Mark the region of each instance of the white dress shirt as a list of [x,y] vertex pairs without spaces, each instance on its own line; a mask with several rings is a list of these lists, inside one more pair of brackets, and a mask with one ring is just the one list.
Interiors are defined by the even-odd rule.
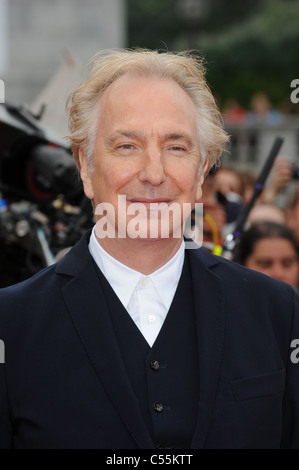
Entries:
[[97,265],[104,275],[125,308],[128,312],[150,346],[153,345],[165,320],[175,294],[183,268],[185,252],[184,241],[174,256],[162,267],[148,276],[136,271],[121,263],[105,251],[98,242],[96,237],[94,228],[90,239],[89,248],[91,254]]

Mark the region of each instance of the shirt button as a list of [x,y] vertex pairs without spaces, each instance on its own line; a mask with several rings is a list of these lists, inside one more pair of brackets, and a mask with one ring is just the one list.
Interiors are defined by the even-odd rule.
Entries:
[[143,287],[147,287],[149,284],[149,280],[148,278],[144,278],[141,280],[141,284]]
[[148,318],[148,322],[150,323],[154,323],[156,320],[156,316],[154,315],[149,315]]
[[163,411],[163,405],[160,403],[159,402],[155,402],[154,405],[154,409],[155,411],[160,413],[161,412]]
[[152,361],[150,365],[151,365],[151,368],[156,371],[159,370],[160,366],[159,362],[157,360],[153,360],[155,361]]

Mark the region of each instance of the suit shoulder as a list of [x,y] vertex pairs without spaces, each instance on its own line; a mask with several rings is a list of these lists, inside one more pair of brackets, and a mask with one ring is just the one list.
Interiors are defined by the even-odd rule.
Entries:
[[4,289],[0,289],[0,326],[7,321],[11,323],[16,319],[25,318],[28,320],[55,312],[61,300],[61,291],[66,284],[75,276],[83,272],[85,273],[90,263],[91,257],[88,250],[88,246],[89,232],[87,232],[78,243],[58,263],[42,270],[32,277],[23,282]]
[[238,286],[246,284],[256,291],[252,292],[259,292],[262,290],[265,292],[271,292],[271,295],[275,295],[275,291],[280,294],[284,293],[287,297],[294,295],[295,291],[291,286],[285,283],[243,266],[216,255],[211,254],[207,250],[200,248],[193,254],[208,268],[209,268],[225,282],[233,283],[233,286]]
[[0,299],[11,296],[18,295],[18,293],[23,293],[31,290],[38,285],[46,282],[54,273],[56,264],[46,268],[40,271],[36,274],[29,278],[23,281],[5,288],[0,288]]
[[6,318],[12,320],[15,316],[39,310],[34,307],[40,305],[39,311],[41,311],[41,304],[46,305],[50,298],[55,298],[55,294],[58,290],[57,277],[55,274],[55,265],[41,271],[32,277],[22,282],[0,290],[0,321]]
[[[0,290],[0,302],[17,297],[21,297],[24,299],[28,297],[40,297],[43,295],[53,295],[53,288],[58,287],[63,283],[64,276],[71,277],[81,270],[85,269],[85,266],[90,260],[88,249],[89,232],[83,235],[82,239],[57,263],[40,271],[35,275],[28,279],[22,282]],[[57,276],[56,274],[62,275],[63,277]]]

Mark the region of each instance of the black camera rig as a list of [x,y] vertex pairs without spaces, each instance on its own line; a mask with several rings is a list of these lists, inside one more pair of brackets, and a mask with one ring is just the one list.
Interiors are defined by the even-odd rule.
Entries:
[[69,146],[50,129],[46,128],[39,120],[40,116],[35,116],[25,107],[6,104],[0,104],[0,287],[24,280],[54,262],[56,255],[62,250],[76,243],[84,231],[92,225],[93,219],[91,204],[84,195],[82,185]]

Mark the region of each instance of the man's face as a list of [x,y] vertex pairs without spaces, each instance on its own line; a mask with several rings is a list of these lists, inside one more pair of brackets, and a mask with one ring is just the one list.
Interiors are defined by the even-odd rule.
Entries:
[[101,203],[111,203],[118,213],[118,196],[126,196],[127,208],[133,203],[143,203],[150,214],[150,204],[163,202],[169,204],[178,203],[182,209],[185,202],[193,206],[201,197],[201,187],[203,180],[203,171],[199,177],[200,157],[195,107],[190,97],[172,80],[138,78],[126,75],[116,80],[105,92],[101,98],[97,134],[95,144],[93,172],[90,172],[82,149],[80,149],[81,175],[87,197],[94,200],[96,206]]

